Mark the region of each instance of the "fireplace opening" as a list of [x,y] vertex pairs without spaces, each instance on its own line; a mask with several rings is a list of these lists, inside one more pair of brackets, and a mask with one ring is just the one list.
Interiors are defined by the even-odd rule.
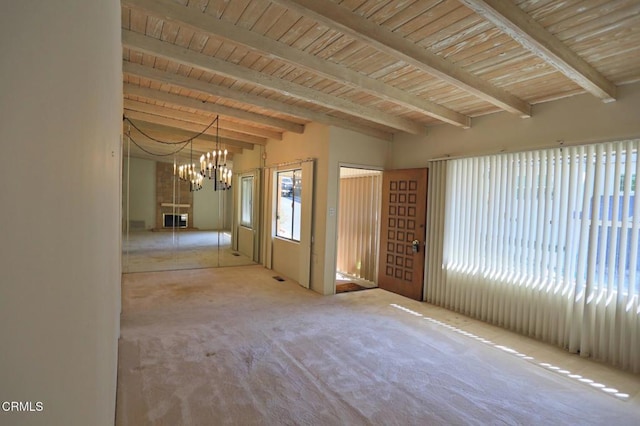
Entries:
[[178,214],[168,214],[164,213],[163,216],[163,228],[173,228],[175,227],[180,228],[186,228],[188,225],[188,213]]

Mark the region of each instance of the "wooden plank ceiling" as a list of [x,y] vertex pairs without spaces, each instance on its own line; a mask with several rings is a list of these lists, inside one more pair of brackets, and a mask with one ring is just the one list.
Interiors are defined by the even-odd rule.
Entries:
[[[474,117],[505,110],[519,117],[530,117],[532,105],[587,92],[605,102],[616,101],[616,86],[640,81],[640,1],[634,0],[263,0],[122,0],[122,23],[125,133],[131,132],[133,155],[158,159],[145,151],[173,160],[171,153],[183,147],[179,155],[184,159],[214,148],[216,137],[233,154],[265,144],[268,138],[281,140],[283,132],[304,133],[306,124],[312,121],[349,129],[391,141],[396,133],[422,134],[433,124],[472,128]],[[164,141],[186,141],[201,133],[192,144],[159,144],[144,135]]]

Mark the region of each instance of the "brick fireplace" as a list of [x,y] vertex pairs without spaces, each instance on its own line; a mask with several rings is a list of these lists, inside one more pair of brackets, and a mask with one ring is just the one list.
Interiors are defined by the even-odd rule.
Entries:
[[173,164],[169,163],[157,162],[156,165],[156,215],[155,230],[160,230],[164,229],[163,214],[188,214],[188,228],[193,228],[193,193],[189,191],[189,183],[187,182],[178,180],[179,184],[176,187],[175,200],[173,185],[174,181],[173,174]]

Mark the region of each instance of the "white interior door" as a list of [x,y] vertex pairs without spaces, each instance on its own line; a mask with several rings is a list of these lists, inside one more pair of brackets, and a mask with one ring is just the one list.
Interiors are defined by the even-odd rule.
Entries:
[[260,176],[259,170],[248,172],[237,176],[236,188],[238,188],[235,205],[236,209],[234,228],[234,247],[238,252],[256,262],[259,257],[259,210],[260,204],[259,200]]
[[[314,161],[310,160],[299,163],[268,167],[265,172],[265,190],[263,230],[263,265],[297,281],[302,287],[309,288],[311,281],[312,220],[313,206]],[[300,183],[289,194],[284,186],[283,173],[299,175]],[[291,235],[286,235],[282,228],[284,223],[291,226]],[[283,209],[290,205],[290,212],[283,213],[278,210]],[[278,178],[279,172],[281,176],[280,182]],[[283,219],[289,216],[287,220]]]

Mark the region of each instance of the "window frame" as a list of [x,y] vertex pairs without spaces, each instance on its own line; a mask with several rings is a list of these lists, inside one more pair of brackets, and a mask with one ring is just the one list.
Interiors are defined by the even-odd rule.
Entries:
[[[240,177],[240,226],[249,229],[253,229],[254,223],[253,205],[254,193],[254,175],[248,175]],[[245,205],[245,196],[247,191],[247,187],[249,190],[249,195],[248,206]],[[245,222],[245,215],[248,211],[249,220]],[[244,184],[248,181],[249,182],[248,187]]]
[[[276,208],[275,209],[275,237],[288,241],[296,243],[300,243],[301,237],[301,223],[302,203],[301,196],[302,174],[302,168],[286,169],[275,171]],[[283,196],[283,190],[281,178],[288,177],[291,179],[291,187],[290,191],[291,201],[291,209],[286,212],[282,212],[282,199],[287,197]],[[287,233],[281,232],[281,219],[286,213],[291,218],[291,226]],[[299,200],[297,210],[296,207],[296,198]]]

